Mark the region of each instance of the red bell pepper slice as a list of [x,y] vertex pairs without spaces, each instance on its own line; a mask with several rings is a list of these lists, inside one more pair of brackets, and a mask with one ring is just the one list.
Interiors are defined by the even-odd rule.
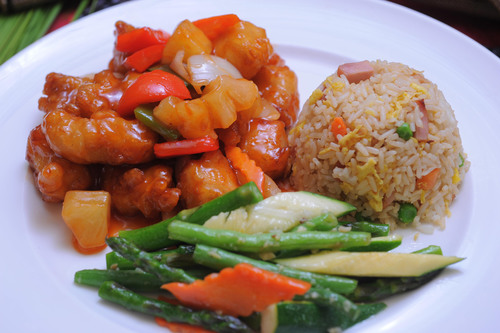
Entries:
[[170,34],[161,30],[154,30],[148,27],[144,27],[135,29],[129,32],[124,33],[117,36],[116,44],[115,48],[119,51],[127,53],[132,53],[153,45],[161,44],[165,44],[168,40],[170,38]]
[[177,141],[172,141],[160,143],[154,145],[154,153],[157,158],[167,158],[185,155],[188,155],[218,150],[219,146],[219,140],[206,136],[208,137],[204,137],[195,139],[189,139]]
[[211,40],[213,40],[221,34],[230,27],[239,22],[240,18],[234,14],[227,14],[225,15],[215,16],[202,19],[193,22],[193,24],[201,30],[202,30],[205,35]]
[[184,81],[175,75],[161,70],[155,70],[143,74],[138,77],[135,82],[130,85],[124,92],[118,104],[117,112],[123,117],[131,116],[138,105],[158,102],[169,96],[175,96],[184,99],[190,99],[191,97],[190,93],[184,83]]
[[143,72],[153,65],[161,60],[163,51],[165,44],[156,44],[158,45],[153,45],[140,50],[127,57],[125,61],[125,65],[129,68],[134,70],[138,72]]

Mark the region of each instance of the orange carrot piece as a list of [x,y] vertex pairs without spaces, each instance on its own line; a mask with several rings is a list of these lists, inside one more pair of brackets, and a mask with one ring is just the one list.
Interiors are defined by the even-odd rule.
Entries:
[[262,169],[245,153],[238,147],[232,146],[225,148],[226,156],[237,173],[239,175],[243,178],[241,186],[251,181],[254,181],[261,192],[264,193],[263,189],[264,185],[264,173]]
[[438,177],[440,173],[440,168],[436,168],[426,175],[422,176],[421,178],[417,178],[416,184],[417,188],[417,189],[426,190],[430,190],[433,188],[437,181]]
[[230,27],[239,22],[240,20],[238,16],[234,14],[227,14],[225,15],[215,16],[202,19],[193,22],[193,24],[201,30],[210,40],[214,40],[216,38],[226,30]]
[[165,327],[173,333],[216,333],[216,332],[209,330],[205,329],[202,327],[183,323],[169,322],[164,319],[159,317],[155,317],[155,319],[156,323],[160,326]]
[[308,282],[288,277],[258,268],[246,263],[241,263],[232,268],[226,268],[217,273],[213,273],[202,279],[189,284],[177,282],[165,284],[161,287],[169,291],[184,304],[192,307],[220,311],[228,315],[239,316],[247,316],[254,312],[262,311],[270,305],[281,301],[290,300],[297,294],[301,295],[307,292],[311,286]]
[[335,117],[331,125],[330,130],[334,135],[336,139],[338,134],[343,136],[347,134],[347,127],[342,118],[340,117]]

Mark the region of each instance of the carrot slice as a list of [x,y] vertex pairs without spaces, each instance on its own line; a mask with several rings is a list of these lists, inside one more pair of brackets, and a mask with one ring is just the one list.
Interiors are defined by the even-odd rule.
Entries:
[[426,190],[430,190],[433,188],[437,181],[438,177],[440,173],[440,168],[436,168],[426,175],[422,176],[421,178],[417,178],[416,184],[417,188],[417,189]]
[[215,16],[202,19],[193,22],[193,24],[201,30],[210,40],[214,40],[216,38],[226,30],[230,27],[239,22],[240,20],[238,16],[234,14],[227,14],[225,15]]
[[334,135],[336,139],[338,134],[343,136],[347,134],[347,127],[342,118],[340,117],[335,117],[331,124],[330,130]]
[[226,268],[217,273],[210,274],[202,280],[197,280],[190,284],[177,282],[165,284],[161,287],[169,291],[185,305],[200,308],[223,312],[228,315],[239,316],[247,316],[254,312],[262,311],[270,305],[281,301],[290,300],[297,294],[303,295],[312,286],[307,282],[285,276],[258,268],[246,263],[241,263],[232,268]]
[[155,317],[155,319],[156,323],[160,326],[165,327],[173,333],[216,333],[213,331],[204,329],[203,327],[187,324],[183,323],[169,322],[164,319],[159,317]]
[[264,187],[264,173],[262,169],[258,166],[256,164],[254,160],[250,159],[250,157],[238,147],[231,146],[225,148],[226,156],[230,162],[232,166],[236,171],[238,175],[242,177],[241,185],[242,185],[251,181],[254,181],[261,192],[264,193],[263,189]]

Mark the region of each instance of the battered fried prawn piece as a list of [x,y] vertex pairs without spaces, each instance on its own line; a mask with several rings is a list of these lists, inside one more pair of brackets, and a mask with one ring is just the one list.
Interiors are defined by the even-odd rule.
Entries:
[[72,114],[76,115],[80,114],[79,108],[76,104],[76,96],[79,87],[83,84],[89,84],[92,80],[89,78],[82,78],[56,73],[51,73],[46,76],[46,80],[43,91],[46,96],[40,98],[38,104],[40,110],[47,112],[58,109],[64,110]]
[[88,84],[82,84],[77,90],[75,104],[79,109],[81,117],[89,117],[95,112],[107,110],[116,110],[120,99],[123,93],[130,84],[138,77],[138,73],[131,72],[123,80],[118,78],[109,70],[104,70],[94,75],[92,82]]
[[204,153],[199,160],[191,159],[185,161],[181,161],[177,167],[178,172],[176,174],[177,186],[182,190],[181,200],[187,209],[203,204],[232,190],[238,187],[238,180],[236,175],[225,156],[221,153],[220,149],[215,151]]
[[78,117],[61,110],[55,110],[46,114],[42,123],[42,129],[52,150],[61,156],[75,163],[84,164],[98,163],[115,165],[126,164],[137,164],[149,162],[154,158],[153,146],[157,141],[157,135],[137,120],[128,120],[121,118],[115,111],[100,111],[95,113],[89,118]]
[[288,146],[288,139],[285,130],[285,124],[279,120],[252,119],[247,125],[246,129],[241,130],[241,140],[238,145],[265,173],[275,180],[283,176],[287,165],[288,158],[290,154],[290,149]]
[[49,146],[40,126],[36,126],[30,133],[27,143],[26,158],[33,172],[34,181],[36,187],[40,192],[44,201],[51,202],[62,202],[67,191],[74,190],[85,190],[91,187],[93,180],[87,166],[73,163],[56,155]]
[[164,165],[155,165],[141,168],[137,167],[105,166],[102,178],[102,185],[103,189],[111,194],[113,208],[123,215],[131,216],[141,212],[147,218],[159,218],[164,213],[171,212],[176,206],[179,200],[181,192],[179,189],[174,187],[173,176],[173,171],[171,167]]
[[226,59],[238,69],[244,78],[248,79],[252,79],[265,64],[267,64],[269,59],[273,53],[273,49],[264,29],[256,26],[249,22],[241,21],[227,29],[227,31],[215,40],[213,44],[214,48],[214,54]]
[[120,98],[124,90],[136,79],[139,74],[132,72],[122,80],[118,78],[109,70],[104,70],[92,76],[81,78],[55,73],[51,73],[47,75],[43,91],[46,96],[39,98],[39,106],[40,110],[47,112],[60,109],[75,115],[85,117],[89,117],[95,112],[112,109],[116,109]]
[[262,97],[269,101],[281,114],[280,120],[282,120],[285,124],[288,127],[295,122],[299,109],[299,103],[298,82],[296,74],[286,66],[266,65],[261,69],[253,79],[262,95]]

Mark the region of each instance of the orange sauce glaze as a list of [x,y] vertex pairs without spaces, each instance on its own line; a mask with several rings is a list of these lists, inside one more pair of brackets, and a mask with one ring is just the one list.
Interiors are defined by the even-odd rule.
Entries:
[[[155,223],[160,221],[148,219],[143,216],[139,215],[135,216],[121,216],[115,213],[112,213],[109,220],[108,229],[108,237],[118,236],[118,233],[122,230],[132,230],[148,226]],[[104,245],[92,248],[85,248],[80,245],[75,237],[73,235],[72,240],[72,244],[76,251],[82,254],[89,255],[95,254],[100,252],[108,246],[105,243]]]

